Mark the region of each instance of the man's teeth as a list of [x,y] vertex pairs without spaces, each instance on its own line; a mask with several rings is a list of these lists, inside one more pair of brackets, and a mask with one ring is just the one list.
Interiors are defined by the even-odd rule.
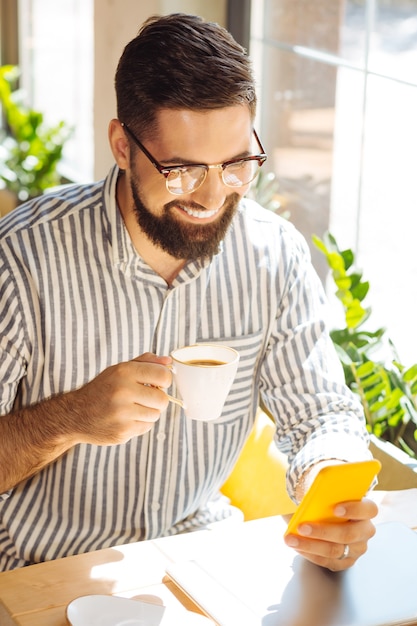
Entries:
[[209,218],[215,215],[218,211],[219,210],[193,210],[187,207],[181,207],[187,214],[193,217],[198,218]]

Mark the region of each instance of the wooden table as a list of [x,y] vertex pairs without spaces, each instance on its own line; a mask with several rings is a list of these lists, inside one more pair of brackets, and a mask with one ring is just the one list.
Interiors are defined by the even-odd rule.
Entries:
[[271,528],[282,536],[286,525],[281,517],[275,517],[243,523],[237,522],[214,524],[211,530],[203,530],[170,537],[124,545],[38,564],[6,572],[0,573],[0,626],[69,626],[65,616],[67,605],[77,597],[93,594],[106,594],[152,601],[166,606],[178,613],[178,623],[181,624],[181,617],[188,610],[201,613],[197,606],[164,575],[166,567],[181,560],[191,560],[210,552],[213,542],[218,546],[224,542],[228,543],[231,535],[235,536],[235,526],[239,527],[239,533],[251,531],[250,534],[263,535],[263,528]]
[[[282,538],[286,525],[282,517],[272,517],[248,522],[214,525],[212,530],[205,530],[154,540],[130,544],[61,559],[11,571],[0,573],[0,626],[67,626],[66,607],[75,598],[92,594],[105,594],[145,600],[164,605],[178,616],[178,625],[188,610],[200,613],[199,608],[166,577],[166,568],[184,561],[196,560],[205,563],[219,555],[228,554],[219,577],[227,588],[230,581],[238,581],[239,595],[242,590],[244,599],[255,600],[272,611],[280,610],[280,602],[296,606],[299,598],[290,598],[291,593],[299,593],[292,583],[294,552],[284,544]],[[366,579],[385,578],[387,566],[391,576],[394,568],[405,573],[396,577],[404,588],[413,587],[417,569],[417,546],[414,541],[415,534],[410,531],[412,538],[411,552],[405,545],[406,554],[412,559],[402,558],[398,550],[392,550],[390,534],[389,551],[380,569],[371,569]],[[314,579],[320,590],[328,584],[326,571],[318,567]],[[274,591],[266,599],[263,594],[270,581],[274,582]],[[389,522],[398,506],[392,506],[392,497],[387,508]],[[364,556],[360,561],[360,568],[370,568]],[[385,564],[388,557],[395,560],[401,558],[401,563]],[[201,584],[205,598],[209,593],[209,585]],[[305,560],[303,567],[306,571],[314,567]],[[308,606],[308,626],[318,626],[312,623]],[[403,517],[402,506],[398,510],[398,519]],[[383,599],[379,594],[375,604],[381,604]],[[382,553],[386,552],[387,541],[381,547]],[[298,557],[298,570],[304,560]],[[406,496],[417,500],[414,492]],[[305,590],[301,589],[301,598],[305,599]],[[212,598],[218,597],[215,590],[211,594]],[[274,592],[278,579],[282,580]],[[384,514],[379,522],[386,521]],[[262,624],[263,620],[250,622]],[[406,575],[406,563],[410,571]],[[235,622],[226,619],[227,624]],[[273,602],[263,602],[272,598]],[[221,581],[213,579],[215,584]]]
[[92,594],[106,594],[152,601],[166,606],[178,613],[178,624],[186,610],[200,611],[171,581],[165,580],[165,567],[173,562],[176,557],[192,558],[196,550],[203,545],[207,535],[218,531],[203,531],[151,541],[140,542],[69,557],[6,572],[0,573],[0,626],[69,626],[65,616],[67,605],[77,597]]

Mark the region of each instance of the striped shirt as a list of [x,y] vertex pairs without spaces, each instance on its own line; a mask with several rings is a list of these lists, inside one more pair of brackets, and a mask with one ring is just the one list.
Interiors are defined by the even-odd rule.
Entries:
[[81,386],[110,365],[130,359],[148,351],[167,356],[174,348],[203,341],[226,343],[241,353],[238,372],[221,417],[212,423],[188,420],[177,405],[171,404],[150,432],[125,444],[111,446],[77,445],[45,468],[0,497],[0,570],[121,544],[175,533],[223,515],[212,503],[231,470],[250,431],[260,399],[276,419],[276,442],[291,460],[288,487],[291,496],[301,472],[322,458],[355,459],[367,457],[367,436],[359,403],[344,385],[341,367],[325,327],[325,298],[320,281],[312,267],[306,242],[291,224],[249,200],[243,200],[220,251],[211,261],[190,261],[170,286],[143,261],[133,246],[116,204],[115,189],[118,171],[115,166],[103,182],[73,187],[39,198],[16,209],[0,221],[0,416],[48,397]]

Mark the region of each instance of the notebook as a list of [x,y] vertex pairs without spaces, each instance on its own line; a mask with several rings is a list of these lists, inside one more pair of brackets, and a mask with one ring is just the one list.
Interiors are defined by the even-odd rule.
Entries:
[[244,533],[231,533],[228,542],[219,544],[217,551],[215,542],[211,543],[208,550],[194,561],[177,562],[167,569],[167,575],[219,626],[406,626],[417,625],[417,533],[398,521],[378,524],[376,534],[369,543],[368,550],[353,567],[343,572],[334,573],[310,563],[285,545],[281,536],[274,534],[273,526],[268,527],[257,537],[252,534],[246,542]]

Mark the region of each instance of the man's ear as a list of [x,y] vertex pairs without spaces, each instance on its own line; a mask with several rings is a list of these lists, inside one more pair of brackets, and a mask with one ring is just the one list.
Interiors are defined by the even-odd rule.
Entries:
[[109,142],[115,161],[121,170],[125,170],[129,168],[130,160],[130,156],[129,143],[127,139],[126,134],[119,120],[117,119],[112,119],[109,124],[108,133]]

